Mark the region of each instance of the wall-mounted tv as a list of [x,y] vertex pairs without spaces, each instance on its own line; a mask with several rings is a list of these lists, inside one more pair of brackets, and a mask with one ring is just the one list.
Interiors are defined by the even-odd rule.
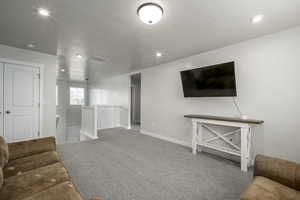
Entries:
[[235,62],[229,62],[227,63],[220,64],[209,66],[203,67],[191,70],[181,71],[181,77],[183,89],[184,97],[226,97],[237,96],[236,88],[235,71]]

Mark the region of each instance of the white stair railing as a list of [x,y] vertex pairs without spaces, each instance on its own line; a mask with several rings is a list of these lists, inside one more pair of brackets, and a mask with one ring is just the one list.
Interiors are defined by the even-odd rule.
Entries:
[[80,129],[81,136],[80,140],[92,139],[96,139],[98,138],[97,131],[98,115],[97,106],[82,106],[82,113],[81,130]]

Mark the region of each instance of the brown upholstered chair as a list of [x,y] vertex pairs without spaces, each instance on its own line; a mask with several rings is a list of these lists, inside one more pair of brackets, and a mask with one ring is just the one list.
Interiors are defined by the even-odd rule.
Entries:
[[300,164],[295,163],[284,160],[261,155],[257,155],[255,160],[254,169],[254,179],[252,184],[243,192],[241,196],[241,200],[300,200]]

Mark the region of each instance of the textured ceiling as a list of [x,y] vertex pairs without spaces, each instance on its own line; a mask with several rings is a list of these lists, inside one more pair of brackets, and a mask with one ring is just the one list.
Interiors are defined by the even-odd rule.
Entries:
[[[149,1],[141,0],[50,0],[0,0],[0,43],[21,48],[27,48],[27,44],[32,43],[37,47],[33,50],[50,54],[58,55],[58,66],[68,69],[63,73],[59,73],[59,78],[69,78],[73,80],[84,80],[88,73],[92,81],[118,74],[124,73],[190,56],[205,51],[235,43],[292,27],[300,24],[300,0],[294,0],[163,0],[156,0],[150,1],[158,3],[164,8],[164,16],[161,22],[151,26],[143,24],[136,15],[136,10],[139,5]],[[45,20],[36,14],[36,8],[41,6],[50,10],[52,16]],[[265,20],[260,24],[254,25],[250,23],[250,17],[261,13],[265,15]],[[159,59],[155,57],[156,50],[163,52],[164,56]],[[78,52],[85,58],[81,60],[75,57]]]

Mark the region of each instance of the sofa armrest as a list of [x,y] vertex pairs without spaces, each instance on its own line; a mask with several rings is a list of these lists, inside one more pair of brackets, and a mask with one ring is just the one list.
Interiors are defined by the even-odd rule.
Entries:
[[9,160],[13,160],[24,157],[40,153],[51,151],[55,151],[56,149],[56,142],[54,137],[48,137],[46,138],[36,139],[32,140],[17,142],[8,144],[9,154]]
[[300,164],[280,159],[270,157],[261,155],[257,155],[255,160],[254,169],[254,176],[260,176],[265,177],[297,190],[300,190]]
[[[241,194],[240,199],[241,200],[280,200],[281,196],[280,197],[280,193],[278,193],[274,187],[278,187],[279,183],[273,182],[276,185],[270,185],[264,181],[269,180],[267,181],[272,182],[272,180],[262,177],[256,177],[253,182],[253,183],[249,185],[247,189]],[[288,188],[285,186],[281,186],[286,188]],[[282,189],[282,191],[286,191],[284,190]],[[270,189],[265,189],[268,188]]]

